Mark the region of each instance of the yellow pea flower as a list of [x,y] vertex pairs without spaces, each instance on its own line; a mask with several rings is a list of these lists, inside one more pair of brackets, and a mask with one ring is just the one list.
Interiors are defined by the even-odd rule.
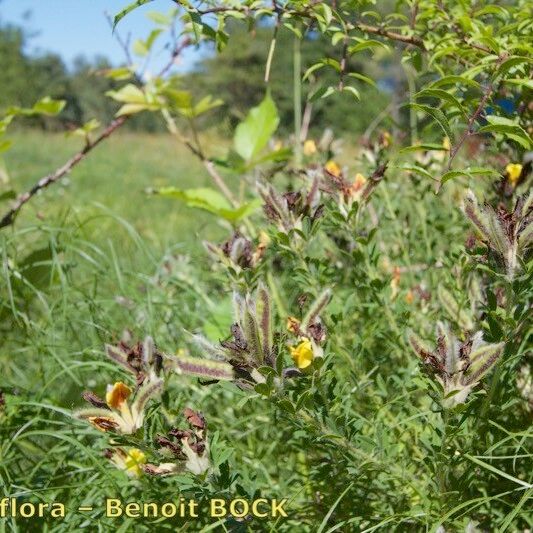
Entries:
[[444,137],[442,145],[445,150],[450,151],[451,147],[451,145],[450,141],[448,137]]
[[296,318],[290,315],[287,319],[287,330],[292,333],[297,334],[300,328],[300,321]]
[[362,173],[357,173],[353,182],[350,188],[350,191],[352,195],[358,193],[363,187],[366,184],[367,180],[364,175],[360,174]]
[[113,386],[109,385],[107,390],[106,397],[106,402],[110,408],[115,409],[120,409],[130,396],[132,391],[128,386],[121,382],[116,382]]
[[331,161],[328,161],[324,167],[324,168],[327,172],[335,177],[339,177],[340,176],[342,172],[340,166],[333,160],[329,160]]
[[88,393],[83,397],[94,407],[79,410],[74,413],[76,417],[87,421],[103,432],[111,431],[124,434],[133,434],[143,425],[145,408],[148,402],[160,393],[164,382],[159,379],[154,380],[146,380],[137,390],[132,402],[128,401],[133,393],[132,389],[120,381],[108,386],[106,394],[105,402],[92,393]]
[[310,340],[306,338],[302,338],[304,339],[295,347],[290,347],[291,356],[294,362],[299,369],[304,369],[310,366],[313,361],[314,357],[312,344]]
[[381,134],[380,139],[380,143],[384,149],[390,146],[392,141],[392,137],[390,133],[387,131],[385,131]]
[[394,300],[397,296],[399,292],[400,282],[401,276],[401,272],[399,267],[395,266],[393,269],[393,274],[392,279],[390,283],[391,291],[391,299]]
[[317,148],[315,143],[313,139],[309,139],[304,142],[303,148],[303,152],[305,156],[310,156],[316,153],[317,152]]
[[522,172],[522,168],[523,168],[521,164],[511,163],[506,166],[505,171],[508,180],[514,187],[519,179]]
[[138,477],[141,475],[142,471],[141,465],[146,464],[146,455],[140,450],[136,448],[131,448],[128,452],[124,460],[124,464],[126,472],[130,475]]

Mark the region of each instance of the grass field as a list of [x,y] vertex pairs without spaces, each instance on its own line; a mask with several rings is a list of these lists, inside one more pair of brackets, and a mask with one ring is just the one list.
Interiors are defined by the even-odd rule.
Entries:
[[[103,243],[121,231],[115,217],[123,218],[144,238],[156,245],[165,246],[178,243],[190,243],[217,233],[217,223],[213,218],[187,208],[171,200],[149,197],[145,192],[146,188],[170,185],[185,187],[198,187],[211,185],[209,177],[199,162],[181,145],[169,136],[120,132],[99,147],[93,153],[56,187],[51,188],[30,204],[22,217],[22,223],[39,223],[38,214],[44,224],[73,219],[84,222],[84,228],[96,242]],[[21,192],[39,179],[60,166],[83,145],[79,138],[66,137],[63,133],[47,134],[29,130],[13,135],[14,146],[6,157],[14,186]],[[215,145],[211,148],[214,154],[220,151],[217,142],[209,139]]]

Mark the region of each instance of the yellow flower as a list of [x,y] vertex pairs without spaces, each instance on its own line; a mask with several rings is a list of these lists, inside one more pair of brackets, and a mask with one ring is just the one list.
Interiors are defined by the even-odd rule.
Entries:
[[405,296],[405,302],[410,305],[411,304],[413,303],[414,299],[414,294],[412,290],[408,290],[408,291]]
[[94,407],[87,409],[82,409],[75,412],[76,417],[88,421],[98,429],[105,432],[110,431],[125,434],[133,434],[142,427],[144,419],[144,411],[147,403],[161,392],[163,381],[159,379],[153,380],[147,379],[137,390],[131,405],[128,400],[132,394],[132,389],[120,381],[112,385],[108,385],[105,402],[94,395],[90,394],[84,398]]
[[397,297],[399,290],[401,276],[401,272],[399,267],[395,266],[393,269],[393,274],[392,279],[390,283],[391,291],[391,299],[393,300]]
[[387,131],[385,131],[381,134],[380,139],[380,144],[385,148],[389,147],[391,143],[392,139],[391,134]]
[[120,409],[130,396],[132,391],[128,386],[121,382],[116,382],[113,386],[109,385],[107,390],[106,397],[106,402],[110,408],[116,409]]
[[451,145],[450,141],[448,137],[444,137],[442,145],[445,150],[450,151],[451,147]]
[[295,347],[290,347],[291,356],[294,361],[296,365],[299,369],[304,369],[310,366],[314,358],[313,350],[311,341],[307,338],[303,338],[302,342]]
[[326,164],[324,168],[327,172],[335,177],[339,177],[341,174],[341,168],[335,161],[331,160],[326,163]]
[[514,186],[518,181],[522,172],[522,165],[515,163],[509,163],[505,169],[505,173],[509,182]]
[[292,333],[297,334],[300,328],[300,321],[294,317],[290,315],[287,319],[287,330]]
[[260,259],[262,258],[267,247],[270,243],[270,238],[268,234],[264,231],[260,231],[258,242],[258,246],[252,255],[252,261],[253,265],[257,264]]
[[367,181],[367,180],[364,175],[360,174],[362,173],[357,173],[353,182],[350,188],[350,191],[352,195],[358,193],[363,187]]
[[138,477],[142,474],[141,464],[142,465],[146,463],[146,455],[140,450],[136,448],[131,448],[128,452],[124,460],[124,464],[126,472],[131,475]]
[[313,139],[309,139],[304,142],[303,148],[303,152],[305,156],[310,156],[316,153],[317,152],[317,148],[315,143]]

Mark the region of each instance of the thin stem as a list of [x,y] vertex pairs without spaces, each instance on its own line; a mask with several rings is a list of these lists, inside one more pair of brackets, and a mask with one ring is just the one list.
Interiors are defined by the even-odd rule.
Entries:
[[232,192],[226,184],[223,178],[218,172],[213,162],[205,156],[202,150],[198,135],[196,129],[193,127],[194,123],[190,122],[193,132],[194,144],[188,139],[182,136],[179,131],[173,118],[167,109],[163,109],[162,114],[166,122],[169,132],[174,136],[182,143],[201,161],[208,173],[222,193],[234,207],[238,207],[238,202]]
[[[418,141],[417,120],[416,111],[414,107],[410,106],[409,110],[410,128],[410,140],[412,146]],[[409,88],[409,97],[410,103],[414,103],[414,96],[416,92],[416,84],[414,78],[410,69],[408,65],[402,64],[406,78],[407,83]]]
[[12,207],[8,210],[0,220],[0,228],[8,226],[13,223],[15,218],[24,205],[40,191],[57,182],[72,170],[76,166],[95,148],[104,140],[125,123],[128,117],[122,116],[111,122],[103,132],[92,142],[86,144],[83,149],[70,158],[65,164],[50,174],[42,178],[28,191],[18,196]]
[[294,110],[294,127],[295,157],[296,165],[300,167],[302,160],[301,137],[302,112],[301,97],[302,99],[301,62],[301,46],[300,39],[296,36],[294,37],[293,56],[293,88]]
[[[496,397],[502,372],[503,372],[503,357],[498,363],[493,374],[488,393],[485,398],[482,405],[480,416],[481,419],[485,425],[485,429],[487,427],[486,420],[488,416],[490,407],[495,397]],[[511,283],[507,283],[506,288],[506,316],[510,315],[514,306],[514,294]]]
[[440,452],[440,457],[438,462],[441,465],[439,469],[438,476],[439,489],[442,503],[444,504],[446,500],[445,496],[447,489],[447,467],[448,463],[446,455],[446,450],[448,435],[449,413],[447,409],[444,409],[442,413],[442,428]]
[[264,80],[267,85],[270,79],[270,75],[272,63],[276,46],[277,38],[278,33],[281,20],[279,14],[278,15],[277,20],[274,29],[273,36],[271,41],[269,50],[265,69],[265,73]]

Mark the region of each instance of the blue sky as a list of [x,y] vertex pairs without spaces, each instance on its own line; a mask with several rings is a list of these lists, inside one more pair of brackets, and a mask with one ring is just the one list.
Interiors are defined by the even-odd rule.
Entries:
[[[119,64],[124,62],[124,54],[114,37],[104,15],[106,11],[113,16],[132,1],[130,0],[0,0],[0,22],[22,25],[34,35],[29,42],[28,52],[35,53],[50,51],[60,54],[68,65],[72,65],[72,61],[76,56],[83,55],[89,58],[99,55],[105,55],[114,63]],[[149,4],[142,6],[122,20],[117,30],[125,38],[130,32],[134,38],[145,38],[153,27],[153,23],[146,18],[146,13],[152,11],[166,12],[174,5],[168,0],[155,0]],[[194,51],[190,51],[183,59],[183,68],[189,68],[199,57]],[[164,57],[155,57],[154,70]]]

